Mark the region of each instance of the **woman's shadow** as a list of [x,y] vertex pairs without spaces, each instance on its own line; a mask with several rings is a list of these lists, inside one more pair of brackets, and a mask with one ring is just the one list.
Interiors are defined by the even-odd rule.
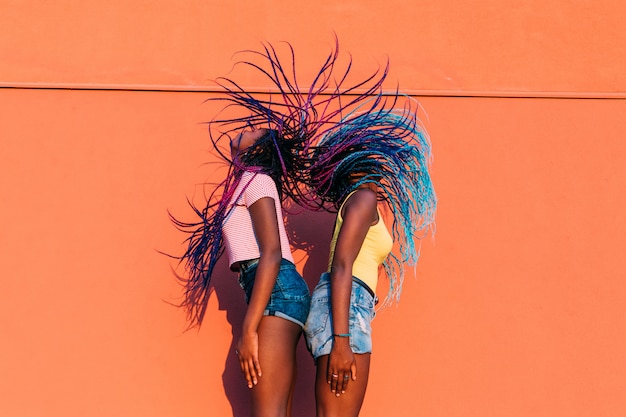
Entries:
[[[250,413],[250,402],[249,393],[240,370],[238,359],[235,353],[235,346],[241,335],[241,325],[246,309],[243,292],[233,272],[229,270],[224,256],[217,265],[211,285],[218,299],[219,309],[225,311],[227,320],[231,326],[232,336],[230,347],[226,358],[222,377],[225,393],[231,405],[233,417],[248,417]],[[293,207],[286,211],[286,225],[292,247],[306,252],[307,256],[302,270],[305,279],[311,291],[317,283],[320,274],[327,269],[329,243],[335,215],[324,212],[312,212]],[[295,388],[292,414],[299,417],[315,417],[315,403],[314,390],[316,369],[312,358],[303,339],[298,343],[297,354],[298,375]]]

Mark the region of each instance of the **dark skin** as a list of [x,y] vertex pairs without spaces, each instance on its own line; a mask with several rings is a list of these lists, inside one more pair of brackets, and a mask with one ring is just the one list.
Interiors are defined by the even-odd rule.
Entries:
[[[352,267],[370,227],[379,221],[377,209],[377,195],[375,186],[366,184],[351,195],[344,205],[342,213],[343,223],[338,235],[330,277],[331,287],[331,304],[333,320],[333,334],[349,334],[349,313],[352,282]],[[364,397],[369,375],[370,354],[353,354],[347,337],[335,337],[331,353],[318,358],[316,384],[317,417],[344,416],[358,416]]]
[[262,372],[258,358],[258,337],[257,330],[263,316],[263,312],[268,302],[278,274],[281,257],[280,241],[273,199],[268,197],[258,200],[249,207],[255,233],[261,253],[255,276],[255,283],[244,319],[242,327],[242,335],[238,343],[237,348],[239,355],[240,364],[249,388],[257,384]]
[[[295,381],[296,363],[296,347],[301,334],[300,326],[283,318],[263,315],[276,281],[282,256],[279,231],[279,220],[276,212],[274,198],[265,197],[258,200],[248,207],[254,232],[260,252],[259,262],[256,269],[255,282],[242,325],[242,334],[237,344],[237,349],[241,370],[248,386],[251,390],[252,408],[252,417],[270,416],[285,417],[291,415],[291,403]],[[261,137],[264,132],[260,129],[245,131],[231,141],[231,152],[234,158]]]

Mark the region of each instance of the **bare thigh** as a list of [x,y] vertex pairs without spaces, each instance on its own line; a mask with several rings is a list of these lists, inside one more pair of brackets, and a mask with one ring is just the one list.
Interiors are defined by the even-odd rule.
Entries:
[[293,322],[274,316],[263,316],[258,329],[259,343],[259,361],[262,373],[258,383],[251,391],[253,417],[287,417],[289,413],[296,375],[296,347],[301,334],[301,327]]
[[316,399],[317,417],[357,417],[360,411],[364,398],[368,382],[371,354],[356,354],[357,377],[356,381],[350,380],[346,392],[338,397],[331,391],[330,386],[326,380],[329,355],[320,356],[317,360],[316,383],[315,389],[316,391]]

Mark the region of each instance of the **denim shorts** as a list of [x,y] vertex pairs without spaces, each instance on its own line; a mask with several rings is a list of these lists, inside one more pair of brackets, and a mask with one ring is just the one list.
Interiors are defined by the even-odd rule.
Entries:
[[[321,356],[330,354],[333,342],[332,315],[330,305],[330,274],[326,272],[322,274],[319,282],[315,288],[312,295],[310,311],[304,328],[307,347],[315,359]],[[371,321],[375,318],[375,310],[376,298],[368,287],[357,278],[353,277],[350,305],[349,318],[350,348],[356,354],[372,353]]]
[[[264,315],[275,316],[280,317],[293,322],[303,327],[309,311],[310,299],[310,295],[308,287],[305,281],[296,269],[295,265],[288,260],[282,259],[276,282],[268,303],[264,311]],[[248,303],[252,293],[258,263],[258,259],[242,262],[240,267],[239,280],[240,285],[244,291],[246,303]]]

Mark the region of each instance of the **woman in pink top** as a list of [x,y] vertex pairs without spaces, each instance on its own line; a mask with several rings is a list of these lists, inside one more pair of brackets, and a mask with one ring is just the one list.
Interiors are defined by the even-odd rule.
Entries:
[[290,414],[291,402],[296,373],[296,349],[309,308],[310,298],[308,286],[295,267],[283,220],[279,190],[274,178],[282,175],[273,162],[277,157],[275,143],[282,140],[276,130],[252,127],[243,130],[230,140],[232,163],[231,180],[212,214],[208,210],[197,211],[203,221],[193,224],[176,221],[178,227],[191,233],[187,251],[182,258],[186,263],[188,277],[182,279],[186,287],[184,306],[187,310],[192,324],[200,326],[206,307],[208,284],[215,261],[220,254],[213,252],[216,248],[227,253],[230,269],[237,273],[248,306],[243,320],[241,336],[236,345],[241,370],[251,394],[252,415],[286,416]]
[[[200,326],[204,318],[210,293],[210,282],[217,262],[223,253],[227,254],[230,269],[238,274],[239,282],[244,291],[247,307],[242,325],[242,334],[236,345],[241,371],[251,394],[252,416],[291,416],[291,403],[296,373],[296,349],[309,308],[310,297],[307,285],[295,268],[283,220],[281,204],[286,198],[297,201],[304,197],[299,178],[305,170],[304,157],[317,125],[313,100],[329,83],[326,77],[315,81],[305,94],[300,93],[294,75],[284,71],[271,44],[263,52],[250,52],[251,60],[241,61],[240,65],[266,77],[271,85],[276,86],[278,98],[254,94],[246,91],[234,81],[227,79],[218,80],[224,94],[208,99],[224,103],[224,110],[209,123],[209,132],[215,151],[229,163],[229,170],[225,178],[208,197],[205,207],[192,207],[199,219],[195,223],[172,219],[178,227],[189,234],[184,255],[178,257],[186,269],[180,279],[184,287],[184,297],[180,306],[186,309],[189,327]],[[234,109],[245,116],[232,117]],[[224,141],[229,143],[229,154],[224,149]],[[332,55],[325,65],[333,61]]]
[[[237,351],[242,371],[252,394],[252,409],[260,411],[259,415],[288,415],[296,373],[296,361],[295,352],[308,312],[310,300],[308,286],[295,268],[283,221],[279,195],[274,182],[270,175],[261,171],[244,170],[239,184],[230,201],[231,207],[230,214],[223,223],[223,233],[231,270],[238,272],[240,284],[244,290],[248,305],[242,327],[242,335],[237,344]],[[275,139],[276,132],[265,129],[250,129],[236,136],[231,142],[232,159],[247,165],[250,148],[268,147]]]

